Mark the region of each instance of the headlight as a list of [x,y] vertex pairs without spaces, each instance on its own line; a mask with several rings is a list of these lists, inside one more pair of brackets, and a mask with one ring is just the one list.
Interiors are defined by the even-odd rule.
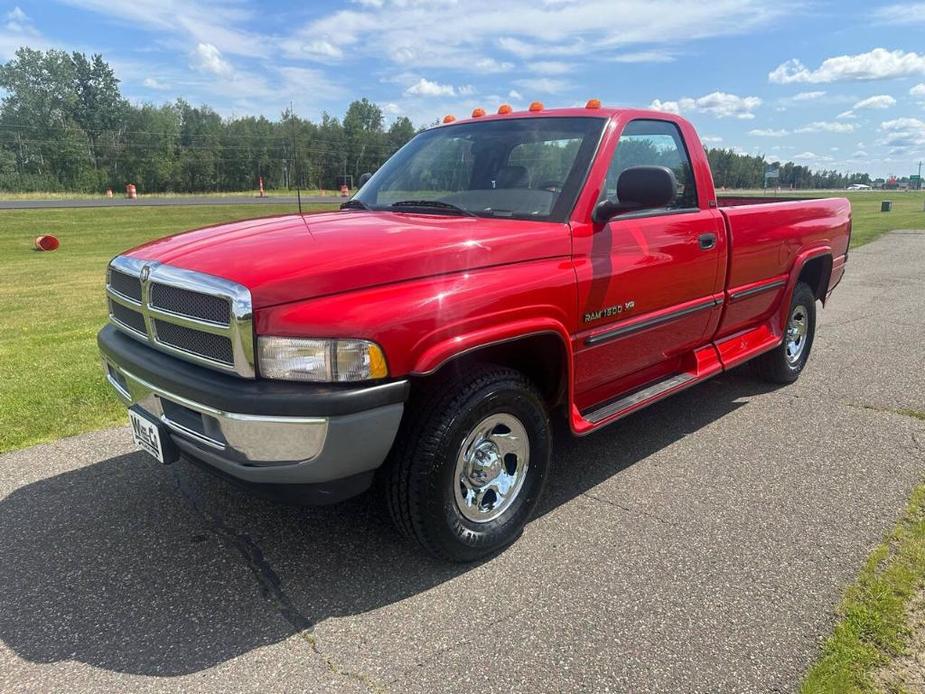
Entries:
[[272,379],[323,382],[339,382],[358,381],[385,378],[388,374],[385,357],[380,347],[373,342],[353,339],[341,340],[311,339],[260,336],[258,340],[258,363],[260,374],[264,377]]

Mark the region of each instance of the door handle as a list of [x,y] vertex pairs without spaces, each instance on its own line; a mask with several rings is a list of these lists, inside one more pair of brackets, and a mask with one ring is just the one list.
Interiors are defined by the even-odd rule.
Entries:
[[701,234],[698,238],[700,250],[709,250],[714,248],[716,244],[716,233],[707,233]]

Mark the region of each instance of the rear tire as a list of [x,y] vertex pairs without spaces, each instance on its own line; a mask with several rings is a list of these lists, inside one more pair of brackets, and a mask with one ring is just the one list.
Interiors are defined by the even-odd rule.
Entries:
[[798,282],[794,289],[788,311],[783,341],[778,347],[762,355],[755,360],[756,371],[764,379],[774,383],[787,384],[796,381],[806,364],[813,344],[816,324],[816,297],[811,288],[804,282]]
[[507,546],[520,536],[542,493],[549,467],[551,446],[549,419],[542,397],[534,385],[520,372],[500,366],[478,366],[466,375],[424,385],[407,412],[384,474],[389,512],[398,529],[436,557],[457,562],[475,561]]

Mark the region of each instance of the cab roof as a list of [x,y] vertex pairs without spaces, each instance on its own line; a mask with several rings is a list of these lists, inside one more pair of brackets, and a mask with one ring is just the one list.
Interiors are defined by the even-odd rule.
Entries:
[[618,117],[629,119],[649,118],[677,122],[683,122],[683,118],[676,114],[657,110],[622,107],[602,107],[597,108],[579,107],[555,108],[544,108],[537,110],[524,109],[505,113],[490,113],[477,117],[455,118],[451,121],[439,123],[435,128],[482,121],[545,117],[577,117],[611,119]]

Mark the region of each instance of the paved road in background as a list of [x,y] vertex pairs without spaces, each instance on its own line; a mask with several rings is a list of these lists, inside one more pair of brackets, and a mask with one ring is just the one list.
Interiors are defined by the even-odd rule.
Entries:
[[[0,209],[38,209],[61,208],[117,207],[163,206],[216,205],[265,205],[298,204],[297,196],[272,196],[264,198],[254,197],[212,197],[208,196],[196,197],[143,197],[133,200],[122,198],[39,200],[0,200]],[[311,195],[302,195],[302,205],[323,203],[330,204],[339,204],[344,199],[333,193],[327,196]]]
[[851,253],[849,274],[826,309],[807,370],[797,385],[773,391],[741,370],[710,381],[579,441],[559,435],[548,495],[520,541],[499,556],[477,566],[452,566],[429,560],[393,533],[377,504],[365,497],[335,507],[295,510],[251,498],[184,462],[165,469],[132,448],[124,426],[0,456],[0,691],[202,690],[458,692],[559,691],[793,691],[834,622],[833,609],[870,550],[896,519],[913,485],[925,476],[925,423],[894,411],[925,408],[925,233],[897,232]]

